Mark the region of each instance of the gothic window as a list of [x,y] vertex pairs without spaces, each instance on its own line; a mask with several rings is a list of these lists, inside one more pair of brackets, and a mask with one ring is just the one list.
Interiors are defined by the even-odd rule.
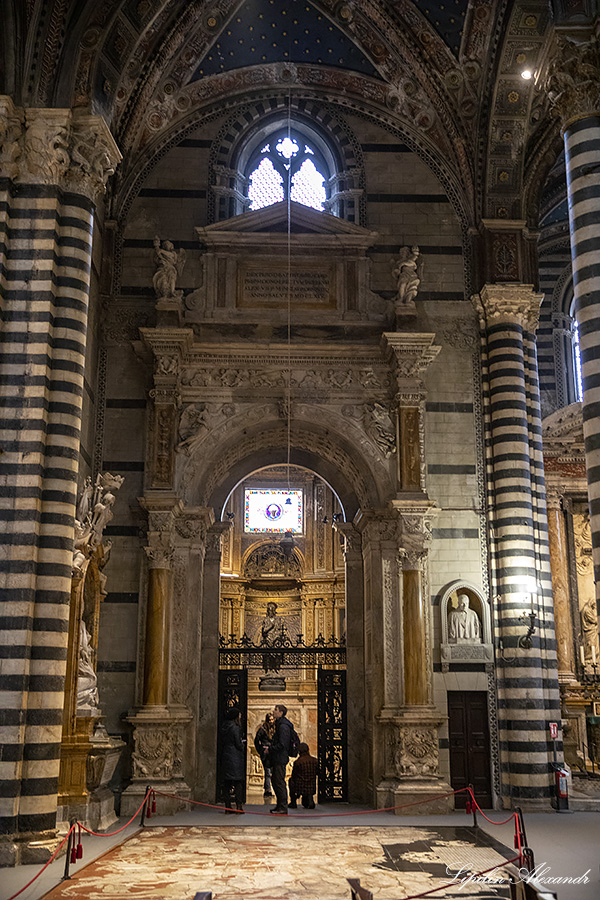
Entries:
[[326,184],[329,178],[328,167],[322,154],[312,146],[300,132],[284,129],[272,134],[268,141],[250,157],[247,169],[249,208],[253,210],[259,209],[288,198],[294,201],[318,210],[323,210],[327,197]]
[[288,200],[334,215],[357,224],[361,224],[361,212],[364,201],[364,173],[359,144],[336,123],[328,127],[318,120],[316,108],[311,116],[304,110],[290,117],[283,109],[266,118],[263,109],[254,111],[255,119],[249,128],[243,116],[229,122],[215,141],[214,155],[211,164],[212,197],[214,201],[214,214],[210,210],[213,203],[209,203],[209,217],[218,221],[250,211],[258,210]]

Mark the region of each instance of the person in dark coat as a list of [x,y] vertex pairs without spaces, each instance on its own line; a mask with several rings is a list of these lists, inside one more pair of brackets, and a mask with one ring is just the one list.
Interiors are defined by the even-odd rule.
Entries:
[[246,740],[242,737],[241,724],[241,714],[239,708],[233,706],[225,713],[225,721],[221,730],[222,743],[221,748],[221,765],[226,811],[232,813],[232,794],[235,801],[237,812],[243,813],[243,787],[246,775],[245,754],[245,746]]
[[274,706],[275,726],[275,734],[270,747],[268,758],[272,772],[272,784],[276,797],[276,806],[269,811],[276,814],[287,815],[288,809],[288,798],[285,777],[286,766],[289,761],[289,752],[293,727],[290,721],[286,718],[287,708],[281,704]]
[[297,809],[297,798],[301,796],[303,808],[310,809],[315,809],[314,795],[316,791],[316,778],[318,774],[318,761],[315,757],[311,756],[308,744],[302,742],[299,746],[299,758],[295,761],[289,782],[290,802],[288,806],[293,809]]
[[259,726],[254,739],[254,745],[263,765],[264,773],[264,797],[272,797],[271,784],[271,768],[267,765],[269,748],[275,732],[275,719],[273,713],[269,712],[265,717],[264,722]]

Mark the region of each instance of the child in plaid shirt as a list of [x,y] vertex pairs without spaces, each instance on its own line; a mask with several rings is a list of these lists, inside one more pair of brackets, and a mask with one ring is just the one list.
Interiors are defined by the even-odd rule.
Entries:
[[309,746],[305,743],[299,743],[299,756],[294,764],[291,776],[288,783],[290,798],[289,808],[297,809],[297,798],[301,795],[303,808],[310,809],[315,809],[314,795],[316,791],[316,778],[318,774],[318,760],[310,755]]

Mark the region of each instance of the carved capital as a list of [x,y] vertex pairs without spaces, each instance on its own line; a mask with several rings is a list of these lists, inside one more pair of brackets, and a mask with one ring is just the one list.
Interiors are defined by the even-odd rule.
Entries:
[[54,184],[87,197],[95,203],[104,191],[108,177],[113,174],[121,158],[121,154],[104,119],[99,116],[84,114],[68,109],[23,109],[15,107],[10,98],[2,96],[0,100],[0,162],[3,172],[20,183]]
[[233,522],[230,521],[226,522],[216,522],[207,529],[206,540],[206,557],[220,558],[221,552],[222,536],[233,526]]
[[383,333],[381,344],[383,352],[395,375],[400,393],[422,391],[422,377],[430,364],[437,356],[441,348],[433,343],[435,335],[420,333],[389,333]]
[[472,299],[479,316],[482,327],[487,328],[503,322],[518,324],[527,332],[534,333],[537,327],[541,303],[544,295],[534,291],[532,285],[508,283],[508,284],[486,284],[479,294],[475,294]]
[[153,533],[148,535],[149,545],[143,548],[147,556],[149,569],[171,569],[173,564],[174,551],[169,538],[165,535]]
[[333,526],[334,530],[343,537],[343,550],[345,557],[354,554],[360,555],[362,547],[362,539],[360,533],[351,522],[336,522]]
[[545,89],[554,112],[559,118],[564,128],[577,119],[600,115],[600,40],[597,34],[588,35],[585,39],[577,39],[556,33],[545,85]]

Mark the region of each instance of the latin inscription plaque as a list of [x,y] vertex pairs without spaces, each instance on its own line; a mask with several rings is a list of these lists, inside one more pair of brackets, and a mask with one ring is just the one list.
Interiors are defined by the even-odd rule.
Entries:
[[287,269],[270,267],[266,260],[261,268],[245,266],[240,268],[238,286],[238,306],[283,308],[287,307],[288,289],[292,306],[296,308],[327,307],[335,307],[335,301],[330,268],[317,267],[313,269],[293,268],[289,274],[289,288]]

